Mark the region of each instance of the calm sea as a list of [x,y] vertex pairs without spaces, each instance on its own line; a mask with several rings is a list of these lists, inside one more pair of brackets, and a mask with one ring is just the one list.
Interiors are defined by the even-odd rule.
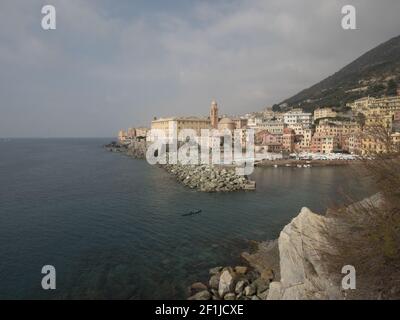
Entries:
[[[194,281],[206,279],[209,267],[239,263],[239,253],[248,247],[248,240],[264,240],[276,238],[282,228],[305,206],[319,212],[340,202],[344,194],[355,193],[359,198],[368,195],[366,183],[353,175],[353,170],[347,167],[303,168],[256,168],[253,178],[257,183],[257,191],[222,194],[199,193],[186,188],[178,183],[161,168],[148,165],[146,161],[132,159],[123,155],[107,152],[101,147],[111,139],[16,139],[8,141],[0,139],[0,299],[90,299],[94,298],[117,299],[185,299],[187,286]],[[45,292],[41,287],[41,268],[45,265],[54,265],[57,272],[57,290]],[[201,208],[202,214],[182,218],[182,214]]]

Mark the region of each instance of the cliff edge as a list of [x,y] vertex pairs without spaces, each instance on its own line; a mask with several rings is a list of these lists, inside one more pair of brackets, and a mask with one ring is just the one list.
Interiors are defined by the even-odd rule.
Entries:
[[[383,283],[382,278],[373,273],[372,267],[384,265],[388,268],[387,257],[381,263],[379,254],[381,247],[379,242],[377,247],[379,252],[371,251],[372,244],[368,239],[376,234],[371,229],[370,220],[376,217],[377,211],[370,211],[381,208],[384,203],[384,199],[380,193],[346,207],[330,210],[324,215],[319,215],[304,207],[297,216],[283,228],[277,240],[258,243],[257,250],[252,253],[242,252],[242,256],[246,261],[248,266],[224,267],[218,267],[210,269],[210,278],[208,284],[194,283],[190,289],[190,299],[237,300],[334,300],[366,298],[371,299],[390,298],[397,297],[398,289],[396,279]],[[342,285],[342,280],[347,274],[342,274],[342,268],[346,265],[357,266],[357,290],[343,290]],[[371,263],[365,264],[365,259],[371,259]]]
[[281,277],[280,281],[271,282],[268,295],[266,300],[321,299],[343,299],[344,297],[339,285],[340,281],[339,277],[340,269],[336,275],[329,273],[326,267],[326,263],[323,258],[325,254],[335,254],[335,246],[329,242],[325,232],[325,227],[327,224],[334,223],[333,219],[313,213],[307,208],[302,208],[300,214],[293,219],[281,232],[278,240],[280,273]]

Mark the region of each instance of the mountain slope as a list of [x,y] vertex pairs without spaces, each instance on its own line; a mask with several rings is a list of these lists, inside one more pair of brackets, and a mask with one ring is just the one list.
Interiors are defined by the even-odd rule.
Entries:
[[343,108],[346,103],[367,95],[376,96],[380,96],[389,92],[388,87],[393,88],[395,82],[400,86],[400,35],[378,46],[366,53],[334,74],[309,88],[302,91],[281,103],[286,103],[292,107],[301,107],[306,110],[311,111],[320,106],[331,106],[339,108]]

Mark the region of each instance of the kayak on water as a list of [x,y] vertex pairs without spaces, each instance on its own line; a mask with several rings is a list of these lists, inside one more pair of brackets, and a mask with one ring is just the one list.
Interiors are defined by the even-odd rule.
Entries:
[[181,215],[184,216],[189,216],[201,213],[203,211],[201,210],[198,210],[194,211],[190,211],[189,213],[183,214]]

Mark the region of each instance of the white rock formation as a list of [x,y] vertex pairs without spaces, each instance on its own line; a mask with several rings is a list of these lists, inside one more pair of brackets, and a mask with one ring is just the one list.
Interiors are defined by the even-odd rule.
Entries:
[[328,243],[323,231],[325,223],[332,223],[331,218],[315,214],[306,208],[302,208],[300,214],[296,217],[284,228],[280,234],[279,239],[280,270],[281,278],[280,282],[271,282],[267,300],[304,299],[343,299],[339,283],[338,274],[336,277],[328,272],[325,265],[321,260],[321,250],[333,252],[334,248]]

